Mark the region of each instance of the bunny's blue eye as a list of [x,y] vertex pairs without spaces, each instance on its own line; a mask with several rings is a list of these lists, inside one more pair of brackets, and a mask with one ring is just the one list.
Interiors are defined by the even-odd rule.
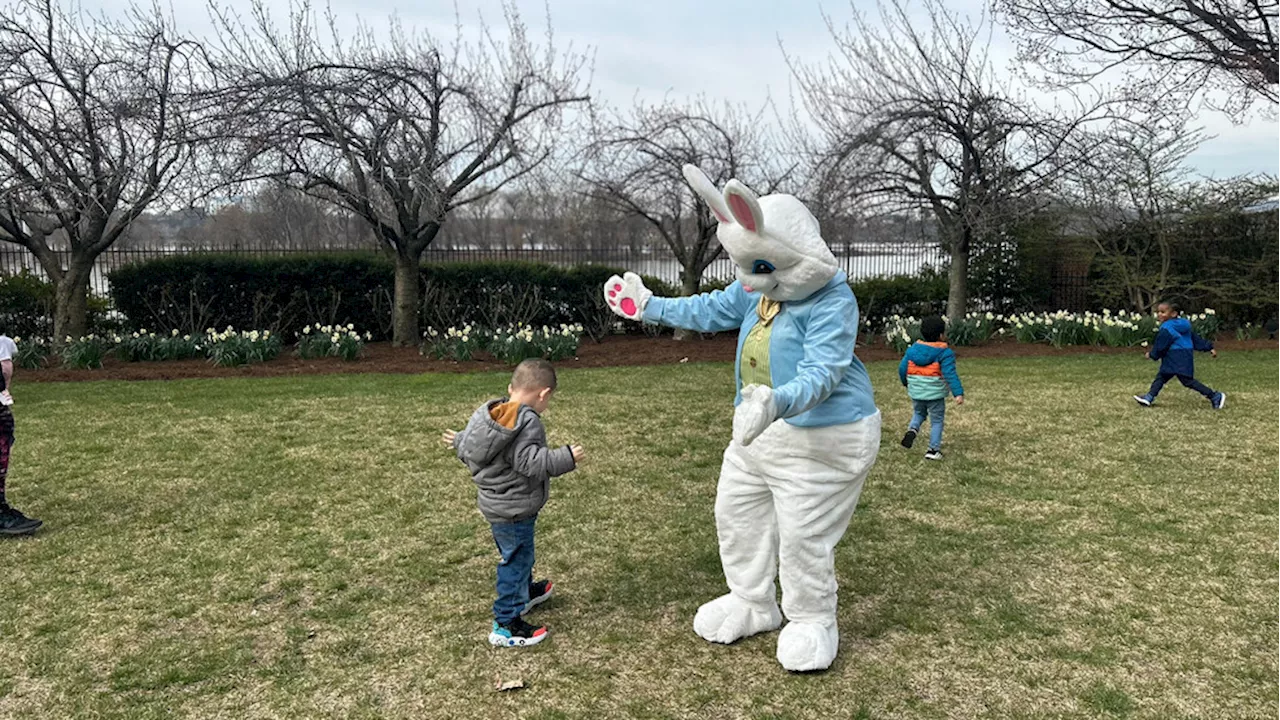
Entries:
[[758,259],[754,261],[752,268],[752,274],[769,274],[775,271],[775,266],[767,261]]

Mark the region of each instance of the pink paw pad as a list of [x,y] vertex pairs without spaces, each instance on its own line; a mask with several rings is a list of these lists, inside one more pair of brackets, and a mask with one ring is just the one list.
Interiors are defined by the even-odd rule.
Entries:
[[624,298],[621,302],[621,307],[624,313],[630,316],[636,314],[636,306],[635,301],[631,298]]

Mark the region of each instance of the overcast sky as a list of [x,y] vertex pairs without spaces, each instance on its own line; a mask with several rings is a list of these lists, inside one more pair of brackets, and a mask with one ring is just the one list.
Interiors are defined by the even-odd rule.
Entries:
[[[577,50],[593,48],[595,57],[594,94],[612,103],[627,106],[636,95],[647,100],[703,94],[759,107],[769,93],[779,102],[787,101],[789,72],[778,44],[779,38],[789,53],[811,61],[824,58],[834,47],[823,20],[823,8],[841,25],[851,16],[848,0],[683,0],[550,0],[550,12],[558,46],[571,42]],[[1244,126],[1235,126],[1218,113],[1204,112],[1196,119],[1213,137],[1189,161],[1200,175],[1220,177],[1261,172],[1276,174],[1280,163],[1280,127],[1274,122],[1254,119]],[[464,27],[476,25],[481,13],[490,25],[503,25],[500,0],[358,0],[356,0],[331,0],[331,7],[344,22],[360,20],[375,29],[384,28],[393,15],[408,29],[421,28],[448,37],[459,15]],[[210,27],[205,0],[160,0],[170,3],[181,28],[192,33],[207,33]],[[545,27],[547,3],[542,0],[516,0],[516,5],[535,36]],[[81,0],[83,8],[117,14],[129,0]],[[977,18],[983,4],[975,0],[952,0],[950,7]],[[1012,58],[1013,48],[999,32],[993,46],[993,58]],[[287,17],[288,0],[266,0],[279,19]],[[230,7],[247,10],[250,0],[221,0]],[[874,13],[874,3],[862,0],[856,5]]]

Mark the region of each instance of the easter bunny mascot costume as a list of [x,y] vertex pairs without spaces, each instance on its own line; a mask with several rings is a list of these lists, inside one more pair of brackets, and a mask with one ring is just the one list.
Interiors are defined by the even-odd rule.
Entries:
[[[707,332],[740,329],[735,366],[737,385],[731,442],[725,451],[714,505],[719,548],[729,593],[701,606],[694,617],[694,631],[709,642],[726,643],[781,627],[783,613],[789,621],[777,639],[777,660],[789,671],[811,671],[829,668],[838,651],[837,602],[834,549],[847,527],[879,447],[881,422],[866,369],[854,355],[858,315],[857,303],[811,212],[792,195],[774,194],[758,198],[738,180],[730,180],[721,194],[700,169],[686,164],[683,175],[719,220],[717,238],[737,267],[737,280],[723,290],[684,298],[655,298],[634,272],[609,279],[604,288],[606,303],[624,318]],[[776,598],[775,574],[780,576],[782,592],[781,614]]]

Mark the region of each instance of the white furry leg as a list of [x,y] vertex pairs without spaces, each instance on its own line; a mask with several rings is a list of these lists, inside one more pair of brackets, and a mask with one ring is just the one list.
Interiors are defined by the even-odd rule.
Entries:
[[796,672],[824,670],[829,668],[837,654],[839,642],[837,625],[833,621],[829,624],[801,622],[791,622],[783,629],[778,638],[777,649],[777,659],[786,670]]
[[777,629],[781,624],[782,617],[778,606],[774,603],[761,607],[742,600],[730,593],[702,605],[697,612],[694,619],[694,630],[701,637],[711,642],[728,644],[752,635]]

